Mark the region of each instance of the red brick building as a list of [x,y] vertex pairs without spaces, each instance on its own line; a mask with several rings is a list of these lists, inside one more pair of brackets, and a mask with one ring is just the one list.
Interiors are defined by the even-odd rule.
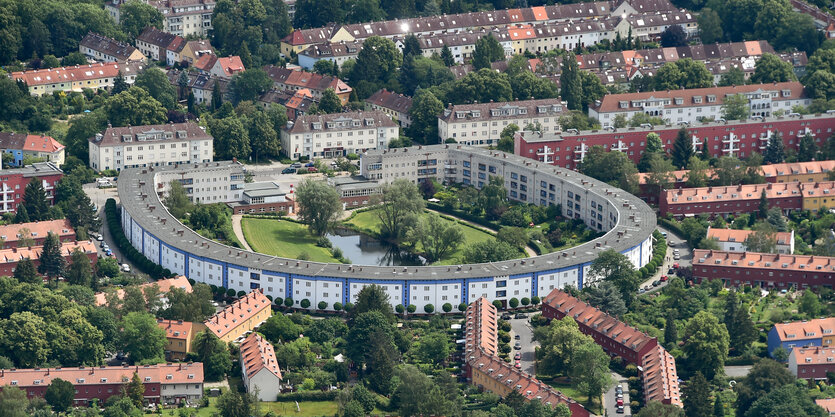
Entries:
[[660,198],[659,210],[662,215],[668,213],[678,217],[706,214],[712,215],[717,214],[723,215],[754,212],[758,210],[763,191],[765,191],[770,208],[778,208],[784,212],[803,209],[803,196],[800,183],[794,183],[761,184],[691,188],[665,190]]
[[589,336],[608,353],[613,356],[618,356],[642,369],[641,377],[644,387],[645,401],[655,401],[682,406],[677,374],[674,358],[660,345],[656,339],[581,301],[564,292],[554,289],[542,302],[542,315],[547,318],[560,320],[570,316],[578,325],[581,332]]
[[[7,276],[12,276],[19,261],[27,258],[31,259],[36,269],[39,264],[39,259],[41,255],[43,246],[25,248],[13,248],[0,250],[0,275]],[[95,244],[89,241],[80,241],[76,242],[72,242],[66,242],[62,243],[61,252],[67,264],[71,263],[71,255],[74,249],[78,248],[85,253],[94,267],[98,258],[98,253]]]
[[2,241],[0,249],[4,249],[20,247],[22,239],[30,239],[33,243],[27,246],[41,246],[50,232],[57,235],[61,242],[72,242],[76,240],[75,232],[67,219],[62,219],[58,220],[53,220],[16,224],[12,224],[0,226],[0,241]]
[[28,398],[43,397],[50,383],[59,378],[73,384],[76,391],[74,401],[74,406],[85,406],[95,399],[100,405],[113,396],[121,396],[123,386],[137,373],[145,388],[144,397],[147,402],[153,404],[163,403],[170,404],[185,401],[196,404],[202,398],[204,376],[202,363],[181,363],[137,366],[118,366],[22,369],[0,370],[0,386],[15,386],[26,392]]
[[693,279],[699,282],[705,280],[722,279],[726,286],[736,286],[747,285],[768,288],[787,288],[791,286],[800,289],[822,286],[832,288],[835,277],[835,258],[819,256],[771,254],[766,253],[717,251],[696,249],[693,253]]
[[817,346],[818,347],[798,348],[792,349],[789,357],[788,368],[797,378],[816,381],[821,380],[827,380],[827,372],[835,372],[835,349]]
[[[817,145],[822,146],[833,133],[835,126],[835,113],[797,117],[780,117],[755,120],[701,123],[694,123],[685,127],[693,145],[700,151],[707,142],[710,154],[717,157],[726,156],[747,157],[753,152],[762,153],[771,135],[780,132],[786,149],[797,149],[800,139],[808,133],[814,137]],[[570,169],[576,169],[583,157],[593,146],[598,145],[608,150],[619,150],[626,153],[637,164],[645,147],[647,133],[654,132],[660,136],[665,150],[670,153],[681,126],[661,126],[553,133],[517,132],[513,152],[518,155]]]
[[16,212],[17,206],[22,202],[25,188],[33,178],[41,179],[48,203],[53,204],[55,184],[62,178],[63,172],[54,163],[48,162],[42,163],[36,163],[23,168],[4,170],[0,171],[0,213],[7,213]]

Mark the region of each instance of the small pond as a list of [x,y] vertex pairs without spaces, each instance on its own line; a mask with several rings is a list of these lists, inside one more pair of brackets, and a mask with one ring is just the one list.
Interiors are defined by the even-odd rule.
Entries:
[[401,250],[395,246],[367,235],[345,228],[338,228],[326,235],[334,247],[342,250],[344,257],[350,259],[353,264],[362,265],[397,266],[415,266],[423,264],[423,258]]

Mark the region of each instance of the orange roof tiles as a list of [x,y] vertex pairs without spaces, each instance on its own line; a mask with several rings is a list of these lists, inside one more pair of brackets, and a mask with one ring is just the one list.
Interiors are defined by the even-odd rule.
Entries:
[[7,243],[16,242],[25,237],[20,235],[21,229],[28,229],[29,233],[28,237],[35,238],[45,238],[49,232],[56,234],[62,240],[67,237],[74,237],[75,233],[68,219],[62,219],[58,220],[51,220],[18,224],[12,224],[0,226],[0,239]]
[[[816,319],[807,321],[786,323],[778,323],[774,325],[778,336],[781,341],[798,340],[803,340],[809,338],[821,338],[826,330],[830,335],[835,328],[835,316],[830,318]],[[793,351],[798,349],[794,348]]]
[[[154,285],[158,287],[160,294],[166,294],[174,287],[182,289],[188,293],[192,293],[192,287],[185,276],[181,275],[174,278],[164,279],[140,285],[140,289]],[[106,293],[102,292],[96,294],[96,305],[101,306],[106,305]],[[116,293],[121,300],[124,296],[124,290],[119,288]]]
[[[709,227],[706,236],[707,239],[715,239],[721,242],[744,242],[753,231],[751,230],[739,230],[723,228],[715,228]],[[791,232],[777,232],[776,235],[777,243],[783,245],[789,244],[791,237]]]
[[271,304],[270,300],[263,294],[262,290],[253,290],[211,317],[207,319],[204,323],[215,335],[221,338],[238,326],[265,309],[269,309]]
[[498,346],[497,331],[497,310],[485,297],[481,297],[469,305],[466,311],[466,353],[477,351],[479,349],[483,350],[486,354],[493,355],[497,353]]
[[791,350],[790,355],[798,365],[814,365],[830,363],[835,363],[835,348],[829,348],[818,346],[804,348],[796,347]]
[[697,203],[703,203],[721,201],[731,201],[759,200],[763,191],[766,191],[766,197],[770,199],[778,198],[782,198],[801,195],[801,185],[797,182],[790,182],[788,183],[779,183],[757,184],[730,186],[705,187],[697,188],[688,188],[673,190],[666,190],[665,197],[668,204]]
[[174,339],[187,340],[193,336],[193,323],[191,322],[179,320],[170,320],[158,319],[158,327],[162,328],[166,333],[166,337],[169,339]]
[[[0,263],[11,263],[18,262],[24,259],[39,259],[43,250],[43,246],[36,246],[38,247],[4,249],[0,251]],[[73,251],[77,248],[83,252],[89,254],[95,254],[97,251],[95,244],[89,241],[79,241],[77,242],[63,242],[60,249],[62,257],[69,257]]]
[[262,369],[266,369],[280,379],[282,375],[278,364],[276,358],[273,345],[257,333],[252,333],[240,344],[240,352],[245,374],[249,377],[256,374]]
[[132,64],[124,64],[116,62],[110,62],[76,66],[18,72],[11,73],[10,77],[15,80],[20,80],[25,82],[30,87],[38,85],[51,84],[62,82],[77,82],[107,78],[115,78],[120,70],[124,73],[134,67]]
[[49,136],[31,135],[27,135],[23,150],[25,151],[53,153],[65,148],[65,146],[61,144],[56,140]]
[[809,255],[795,255],[746,252],[732,252],[696,249],[693,253],[693,260],[694,266],[703,265],[743,268],[750,268],[798,271],[817,271],[830,273],[835,271],[835,258],[829,257]]
[[674,357],[661,346],[657,346],[642,358],[642,379],[644,387],[644,391],[646,402],[655,401],[672,404],[683,407],[679,385],[676,366]]
[[817,161],[794,163],[787,163],[767,165],[761,166],[759,170],[762,175],[767,178],[790,175],[810,174],[823,173],[831,171],[835,168],[835,160],[830,160],[828,161]]
[[815,400],[816,404],[821,407],[825,409],[830,415],[835,415],[835,399],[831,398],[829,399],[819,399]]
[[123,384],[130,380],[135,371],[144,383],[176,384],[181,383],[203,383],[204,379],[203,364],[199,363],[189,363],[134,366],[83,367],[0,370],[0,386],[7,385],[14,385],[19,387],[48,386],[53,380],[58,378],[70,382],[75,386],[82,385]]
[[224,73],[228,77],[232,77],[233,75],[246,70],[239,56],[230,56],[228,57],[218,58],[217,61]]

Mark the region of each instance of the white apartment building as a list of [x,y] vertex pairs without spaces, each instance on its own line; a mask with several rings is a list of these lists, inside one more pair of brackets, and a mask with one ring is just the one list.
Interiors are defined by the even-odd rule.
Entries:
[[270,342],[257,333],[252,333],[240,344],[240,361],[242,373],[242,381],[248,393],[257,393],[259,401],[275,401],[281,390],[282,375],[276,359],[274,348]]
[[188,169],[179,172],[161,171],[155,176],[157,194],[162,198],[170,191],[170,185],[172,181],[179,181],[183,186],[190,200],[195,203],[222,203],[235,202],[242,199],[245,187],[246,168],[239,162],[235,161],[220,161],[191,164],[187,164]]
[[399,126],[387,115],[378,111],[360,111],[320,115],[307,115],[297,118],[295,123],[289,122],[281,132],[282,151],[294,160],[304,156],[311,158],[319,157],[332,158],[345,155],[349,153],[360,153],[370,149],[386,149],[390,141],[399,138]]
[[187,163],[211,162],[213,158],[213,138],[194,122],[115,128],[111,127],[89,139],[89,161],[92,168],[98,170],[121,170],[128,167],[147,167]]
[[561,130],[558,118],[563,114],[563,103],[558,99],[542,99],[540,100],[526,100],[510,102],[500,102],[473,104],[454,105],[444,110],[443,114],[438,117],[439,136],[441,141],[451,138],[462,144],[477,146],[487,146],[497,144],[502,130],[511,123],[516,124],[521,130],[530,124],[540,124],[543,132],[557,132]]
[[776,111],[781,110],[788,114],[795,105],[808,106],[812,99],[806,95],[803,85],[798,82],[782,82],[784,83],[761,84],[666,91],[658,91],[618,94],[608,94],[588,108],[589,116],[598,120],[603,127],[611,126],[618,115],[622,115],[629,119],[640,112],[655,117],[661,117],[667,124],[694,123],[702,119],[717,120],[722,118],[722,106],[726,97],[741,94],[747,98],[751,117],[770,117]]
[[[184,37],[191,35],[198,37],[205,37],[210,33],[212,28],[211,19],[216,2],[212,0],[140,0],[154,7],[162,13],[165,20],[165,31]],[[113,0],[105,3],[105,9],[116,23],[120,22],[120,7],[128,1],[124,0]]]
[[[706,237],[706,239],[715,239],[721,251],[738,252],[747,252],[746,241],[753,231],[749,230],[738,230],[723,228],[718,228],[708,227]],[[787,232],[779,232],[775,233],[776,243],[775,249],[777,254],[793,254],[795,246],[794,230]]]

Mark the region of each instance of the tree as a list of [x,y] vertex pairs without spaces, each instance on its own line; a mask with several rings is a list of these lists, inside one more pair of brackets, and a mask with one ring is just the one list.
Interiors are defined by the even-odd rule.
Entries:
[[462,242],[464,238],[463,232],[457,224],[449,222],[440,218],[441,216],[431,215],[419,217],[413,228],[406,233],[406,240],[420,244],[424,254],[430,262],[438,261],[455,251]]
[[28,215],[28,210],[27,210],[25,205],[21,204],[18,208],[16,215],[15,213],[14,223],[18,224],[31,222],[30,221],[30,219]]
[[434,332],[422,337],[419,342],[417,347],[417,351],[422,361],[436,365],[439,365],[447,359],[451,351],[447,336],[440,332]]
[[355,89],[359,98],[366,98],[392,79],[396,74],[396,69],[401,67],[403,63],[403,57],[399,50],[392,40],[377,36],[373,36],[365,39],[351,73],[350,80],[362,80],[356,84]]
[[245,393],[240,392],[236,389],[228,389],[218,397],[216,406],[222,416],[227,417],[248,417],[260,415],[259,411],[259,404],[258,400],[253,392]]
[[108,98],[103,107],[106,118],[114,127],[161,124],[167,122],[167,113],[165,108],[144,89],[134,85],[127,90]]
[[728,332],[724,325],[714,316],[706,311],[701,311],[689,320],[685,329],[684,339],[685,343],[683,349],[687,356],[688,362],[692,369],[699,371],[707,378],[711,379],[722,370],[728,354],[729,340]]
[[124,393],[123,393],[126,398],[130,399],[134,406],[140,409],[144,406],[144,396],[145,388],[139,377],[138,373],[135,371],[129,383],[124,386]]
[[120,337],[120,344],[132,362],[137,364],[145,362],[156,363],[160,362],[164,360],[164,349],[166,342],[166,338],[165,331],[157,325],[157,321],[153,315],[147,313],[137,312],[130,312],[123,317],[121,323],[122,331]]
[[667,312],[664,330],[664,339],[665,345],[669,348],[675,347],[678,341],[677,334],[677,329],[675,321],[675,316],[673,310],[668,310]]
[[755,71],[750,79],[752,84],[782,82],[793,81],[797,79],[794,73],[792,64],[782,60],[779,56],[769,53],[765,53],[757,60]]
[[729,86],[744,85],[746,84],[745,75],[743,71],[737,67],[732,67],[725,73],[721,77],[718,86]]
[[24,258],[18,262],[14,269],[14,278],[18,280],[19,282],[24,283],[40,284],[43,282],[42,278],[38,276],[33,263],[30,258]]
[[584,157],[579,169],[581,173],[585,174],[616,187],[618,187],[628,192],[637,192],[638,182],[638,171],[635,165],[632,161],[625,153],[615,151],[609,152],[604,150],[602,146],[594,145]]
[[115,79],[114,77],[114,83],[111,89],[111,94],[113,95],[118,94],[122,92],[128,90],[129,86],[125,80],[121,70],[119,70]]
[[63,274],[65,265],[65,261],[61,252],[61,247],[62,245],[57,235],[50,232],[44,242],[39,260],[39,264],[37,269],[39,273],[53,279]]
[[793,383],[796,379],[794,375],[783,365],[771,359],[766,358],[760,360],[753,365],[749,372],[734,388],[737,394],[736,407],[738,416],[744,416],[753,403],[759,398],[763,397],[768,393],[774,391],[783,386]]
[[487,69],[491,69],[491,63],[496,61],[503,60],[505,57],[503,48],[495,38],[490,34],[477,40],[473,54],[472,63],[474,70]]
[[773,391],[768,392],[763,396],[755,401],[744,415],[746,417],[785,416],[790,415],[796,417],[826,417],[829,413],[814,402],[805,390],[795,385],[788,384],[781,387]]
[[519,251],[508,243],[496,240],[486,240],[469,245],[464,249],[463,256],[464,263],[481,263],[496,262],[515,258],[520,256]]
[[229,84],[229,90],[232,95],[233,104],[236,104],[242,101],[254,101],[273,86],[273,81],[263,69],[257,68],[251,68],[234,75]]
[[137,38],[146,27],[153,27],[163,29],[164,18],[161,12],[154,7],[140,1],[129,1],[121,6],[119,12],[119,21],[123,29],[132,38]]
[[613,384],[613,380],[609,368],[610,357],[597,343],[587,342],[582,344],[574,354],[571,364],[570,375],[577,388],[588,395],[590,404],[596,398],[597,398]]
[[688,58],[684,58],[674,62],[666,63],[658,70],[654,80],[656,90],[675,90],[685,88],[703,88],[713,86],[713,76],[707,69],[704,63]]
[[587,303],[606,312],[610,315],[618,318],[627,312],[626,305],[622,297],[619,289],[611,282],[605,281],[594,287],[588,287],[587,298]]
[[537,328],[534,334],[535,339],[540,342],[541,362],[541,372],[552,375],[569,373],[577,355],[583,345],[593,343],[592,338],[580,332],[578,324],[570,317],[566,317],[560,320],[552,320],[549,326]]
[[302,330],[302,328],[296,324],[287,316],[283,314],[274,314],[263,323],[259,328],[259,332],[263,334],[268,340],[275,344],[292,341],[298,338]]
[[776,233],[776,229],[768,223],[759,223],[754,227],[754,231],[748,237],[745,242],[746,250],[751,252],[768,253],[775,253],[777,244]]
[[210,133],[215,137],[215,156],[227,159],[236,158],[242,160],[246,160],[252,152],[248,131],[243,125],[242,120],[233,116],[220,119],[213,119],[209,120],[208,125]]
[[680,169],[685,169],[688,163],[689,163],[690,157],[694,155],[692,141],[690,138],[686,129],[683,127],[678,131],[676,139],[673,145],[672,156],[673,164]]
[[689,381],[685,388],[683,401],[687,417],[711,417],[712,413],[713,405],[710,401],[710,396],[709,383],[698,370],[695,374]]
[[409,223],[413,223],[416,216],[423,211],[425,204],[416,185],[406,179],[398,179],[382,187],[382,192],[376,200],[382,205],[376,210],[376,214],[381,223],[380,228],[381,236],[394,242],[399,242],[403,237]]
[[611,249],[599,253],[597,258],[593,261],[589,269],[589,275],[593,280],[606,281],[610,282],[618,288],[626,304],[630,305],[638,289],[640,283],[635,272],[634,266],[626,256]]
[[357,317],[362,314],[373,311],[380,312],[389,322],[393,322],[395,319],[393,314],[389,296],[381,286],[375,284],[371,284],[363,287],[357,295],[357,300],[351,313],[352,317]]
[[651,401],[646,406],[642,407],[635,417],[684,417],[685,415],[684,410],[675,405],[669,404],[665,404],[655,401]]
[[439,140],[437,118],[443,111],[443,104],[430,90],[418,90],[413,99],[413,104],[409,111],[412,122],[408,129],[411,138],[425,144],[434,144]]
[[798,146],[797,159],[800,162],[806,162],[814,160],[818,152],[818,147],[815,143],[814,139],[811,135],[807,134],[800,139]]
[[582,97],[583,93],[579,67],[576,57],[573,53],[568,52],[562,61],[561,67],[560,88],[560,96],[567,104],[568,109],[573,110],[582,110]]
[[447,45],[443,45],[445,46],[442,48],[440,56],[445,66],[449,67],[455,65],[455,62],[452,54],[451,51]]
[[769,138],[766,149],[763,153],[764,162],[773,164],[782,163],[785,161],[785,152],[782,134],[778,132],[774,132]]
[[500,134],[500,140],[498,141],[497,148],[498,150],[510,153],[514,152],[514,141],[515,133],[519,130],[519,126],[513,123],[511,123],[503,128]]
[[813,318],[819,316],[821,312],[822,308],[819,298],[815,293],[808,289],[804,291],[804,292],[800,299],[800,302],[798,308],[798,312],[805,314],[809,317]]
[[500,73],[490,69],[485,68],[471,72],[452,85],[450,90],[446,94],[446,101],[454,104],[471,103],[475,102],[484,103],[491,101],[497,102],[504,101],[511,101],[513,98],[513,90],[508,75],[504,73]]
[[445,390],[413,365],[403,365],[397,369],[396,375],[401,382],[392,396],[391,403],[399,411],[399,415],[407,416],[426,415],[452,415],[459,409],[458,405],[454,402],[458,394],[457,390]]
[[649,163],[649,175],[646,176],[645,180],[647,185],[657,188],[657,191],[659,195],[665,190],[670,188],[673,184],[675,180],[675,176],[672,174],[675,168],[670,160],[663,158],[660,153],[653,153]]
[[71,254],[71,263],[67,271],[65,278],[69,284],[73,285],[90,286],[93,275],[91,265],[88,256],[78,248],[75,248]]
[[334,223],[342,213],[342,203],[340,200],[338,192],[324,182],[305,179],[296,189],[296,200],[299,205],[298,216],[302,222],[308,224],[310,232],[318,236],[324,236],[331,228]]
[[[509,80],[513,94],[514,99],[524,100],[533,99],[541,99],[554,98],[559,96],[559,90],[556,84],[549,80],[538,76],[529,71],[523,71],[509,77]],[[599,80],[596,76],[591,76],[599,83]],[[592,89],[598,86],[590,83]]]
[[221,340],[212,332],[208,330],[204,330],[196,335],[193,344],[193,350],[195,353],[196,359],[204,364],[204,370],[207,381],[221,381],[231,368],[232,362],[226,344]]
[[0,413],[4,417],[25,417],[29,416],[27,409],[29,402],[25,392],[21,389],[17,387],[8,385],[10,386],[4,386],[0,393]]
[[700,39],[703,44],[713,44],[723,39],[724,34],[721,19],[717,13],[709,7],[704,7],[696,20],[698,20],[699,33]]
[[687,45],[687,35],[684,30],[680,25],[675,24],[669,26],[661,35],[660,39],[662,47],[678,47]]
[[649,160],[656,154],[662,154],[664,150],[660,136],[654,132],[647,133],[646,141],[646,145],[637,166],[640,172],[647,172],[649,169]]
[[735,95],[727,96],[724,98],[724,102],[721,107],[722,117],[727,120],[746,120],[749,115],[748,99],[743,94],[737,94]]
[[167,109],[171,110],[177,108],[177,96],[174,87],[169,80],[165,72],[157,68],[151,67],[137,75],[135,81],[134,86],[145,89],[149,94],[153,98],[161,104]]
[[505,226],[499,229],[496,238],[500,241],[506,242],[511,245],[517,248],[522,249],[526,246],[529,239],[527,231],[520,227]]
[[46,324],[43,318],[29,311],[11,313],[8,319],[1,322],[4,338],[0,343],[6,352],[13,352],[15,364],[22,368],[29,368],[39,366],[46,361],[51,352],[46,332]]
[[739,308],[735,313],[733,319],[733,334],[729,330],[730,342],[730,347],[734,349],[737,352],[743,352],[752,345],[752,343],[756,341],[759,335],[750,316],[747,308]]
[[75,390],[73,384],[60,378],[56,378],[51,381],[44,394],[44,398],[56,413],[62,413],[68,410],[72,405],[75,393]]
[[45,191],[42,184],[42,180],[37,177],[33,177],[27,185],[24,191],[22,205],[26,210],[31,221],[49,220],[49,205],[47,201]]
[[180,181],[173,180],[169,184],[169,189],[168,193],[163,200],[163,203],[171,214],[178,219],[184,219],[187,212],[191,211],[193,206],[187,194],[185,189]]

